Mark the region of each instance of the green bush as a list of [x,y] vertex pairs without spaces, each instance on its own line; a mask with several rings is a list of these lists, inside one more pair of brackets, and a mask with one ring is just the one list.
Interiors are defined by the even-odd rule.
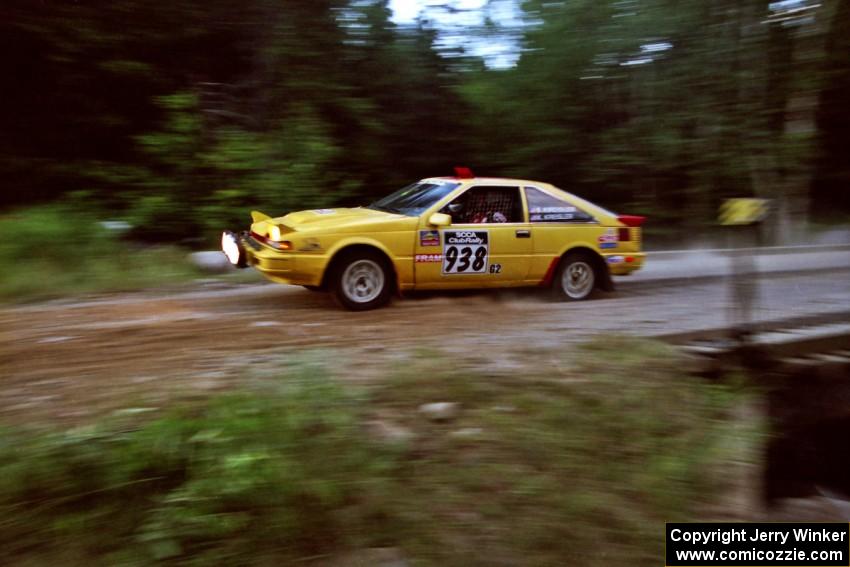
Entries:
[[18,556],[47,551],[108,559],[106,564],[143,564],[157,559],[196,564],[253,564],[265,557],[302,557],[357,543],[366,527],[381,527],[358,514],[358,502],[367,493],[380,489],[386,457],[365,443],[358,430],[354,402],[322,373],[309,369],[285,385],[278,383],[262,391],[221,397],[202,410],[183,409],[136,428],[88,428],[25,437],[9,432],[0,437],[0,506],[4,510],[0,538],[0,563],[12,564]]
[[19,210],[0,216],[0,263],[5,267],[0,274],[0,299],[47,297],[85,291],[132,289],[176,281],[195,275],[195,271],[186,261],[185,252],[174,247],[156,247],[134,248],[100,225],[95,216],[76,207],[65,205],[52,205]]

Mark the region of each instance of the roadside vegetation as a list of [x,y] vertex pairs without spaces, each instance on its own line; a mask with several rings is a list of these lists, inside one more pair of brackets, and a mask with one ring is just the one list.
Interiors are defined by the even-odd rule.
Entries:
[[[731,385],[709,384],[683,375],[679,357],[656,343],[614,338],[590,344],[565,357],[562,372],[486,374],[455,366],[439,353],[421,353],[412,363],[366,385],[344,385],[315,362],[304,361],[276,378],[260,381],[242,391],[175,408],[152,418],[129,410],[100,423],[63,431],[7,430],[0,434],[0,562],[7,564],[210,565],[377,564],[389,557],[416,565],[658,565],[663,552],[662,522],[718,517],[715,507],[739,476],[736,467],[754,462],[759,429],[738,410],[749,401],[748,393]],[[451,402],[454,412],[429,416],[421,404]]]
[[0,273],[0,301],[41,299],[83,292],[128,290],[150,287],[181,281],[199,275],[186,260],[187,250],[173,246],[138,246],[122,240],[117,232],[109,230],[97,222],[100,216],[69,205],[54,205],[22,209],[0,216],[0,263],[4,268]]

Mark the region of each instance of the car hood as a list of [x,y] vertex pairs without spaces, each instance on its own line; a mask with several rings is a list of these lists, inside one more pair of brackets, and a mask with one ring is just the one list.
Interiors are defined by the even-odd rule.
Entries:
[[317,209],[294,212],[280,217],[264,219],[251,225],[253,231],[261,235],[266,236],[269,227],[274,224],[279,226],[286,232],[307,232],[322,231],[337,232],[341,230],[368,226],[373,229],[375,225],[388,224],[412,217],[359,207],[354,208]]

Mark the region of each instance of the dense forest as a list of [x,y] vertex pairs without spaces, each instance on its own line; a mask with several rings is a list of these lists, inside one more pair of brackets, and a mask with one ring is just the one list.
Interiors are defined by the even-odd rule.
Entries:
[[[841,221],[850,210],[850,166],[845,141],[850,128],[850,0],[714,0],[516,0],[523,24],[512,29],[519,54],[515,65],[493,66],[465,44],[439,42],[440,27],[422,16],[414,25],[395,24],[387,0],[115,0],[111,2],[6,0],[0,8],[0,58],[4,72],[0,121],[0,207],[7,210],[53,201],[73,202],[132,223],[137,238],[178,239],[245,224],[249,210],[258,206],[271,212],[367,201],[416,179],[450,172],[453,165],[468,165],[481,174],[542,179],[620,211],[651,215],[654,226],[678,232],[713,223],[718,203],[724,197],[753,195],[774,199],[777,219],[797,224],[816,219]],[[504,41],[506,31],[488,18],[463,32],[478,42]],[[449,0],[433,9],[462,10]]]

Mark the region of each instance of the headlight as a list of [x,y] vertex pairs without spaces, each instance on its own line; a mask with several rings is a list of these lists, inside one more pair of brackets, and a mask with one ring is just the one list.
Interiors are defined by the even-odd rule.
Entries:
[[268,234],[270,240],[276,241],[280,241],[282,237],[281,228],[277,225],[271,225]]

